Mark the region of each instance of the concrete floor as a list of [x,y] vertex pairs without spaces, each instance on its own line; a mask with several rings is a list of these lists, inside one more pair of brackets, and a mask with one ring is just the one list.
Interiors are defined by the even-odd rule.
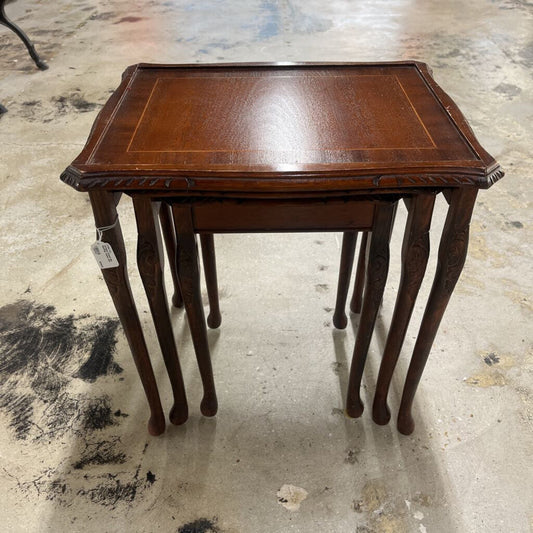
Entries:
[[[533,28],[531,3],[521,0],[415,1],[220,0],[148,2],[126,0],[59,0],[55,2],[19,0],[7,5],[8,14],[26,30],[51,69],[36,71],[15,35],[0,27],[0,100],[10,111],[0,118],[0,173],[2,274],[0,298],[0,491],[2,531],[172,531],[181,533],[286,532],[527,532],[533,529],[531,362],[531,196],[526,184],[531,175]],[[393,423],[381,428],[371,421],[368,408],[360,420],[345,419],[342,409],[358,317],[353,316],[346,331],[336,331],[331,323],[339,255],[340,234],[216,236],[223,325],[209,334],[221,407],[216,419],[205,419],[199,413],[200,383],[184,313],[174,310],[173,319],[190,401],[190,419],[183,427],[169,427],[163,436],[151,439],[145,430],[148,414],[138,378],[104,283],[88,248],[95,236],[88,198],[59,182],[59,174],[81,150],[95,116],[129,64],[140,62],[331,61],[397,60],[411,58],[428,62],[437,80],[463,110],[484,147],[500,161],[508,175],[488,191],[481,192],[473,219],[469,258],[438,335],[415,403],[417,431],[409,438],[399,435]],[[366,406],[370,404],[399,279],[399,250],[406,214],[400,209],[392,242],[391,272],[364,379]],[[132,261],[130,273],[166,409],[171,405],[170,391],[140,282]],[[390,406],[396,412],[407,365],[435,265],[433,257],[391,390]],[[298,511],[287,510],[278,501],[277,491],[287,483],[308,492]],[[128,249],[134,258],[135,236],[131,205],[125,199],[120,212]],[[446,209],[438,199],[431,242],[437,243]]]

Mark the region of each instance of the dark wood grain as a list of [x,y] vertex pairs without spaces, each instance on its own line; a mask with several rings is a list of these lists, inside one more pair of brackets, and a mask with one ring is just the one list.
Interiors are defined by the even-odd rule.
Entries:
[[113,194],[106,191],[92,191],[90,196],[96,227],[115,226],[104,233],[103,241],[110,244],[119,262],[119,266],[115,268],[102,269],[102,273],[122,325],[149,404],[151,414],[148,425],[148,430],[151,435],[159,435],[165,431],[165,419],[162,409],[158,389],[138,315],[131,291],[127,270],[126,254]]
[[429,255],[430,247],[429,234],[434,202],[434,194],[420,194],[407,200],[409,214],[407,220],[402,249],[402,272],[396,302],[382,359],[380,366],[373,406],[373,418],[375,422],[382,425],[388,423],[390,416],[390,412],[386,402],[390,384],[406,333],[421,283],[423,279]]
[[[153,214],[148,216],[148,202],[171,204],[176,238],[169,230],[169,211],[164,212],[161,220],[169,249],[177,250],[174,299],[177,304],[181,288],[204,388],[202,413],[215,415],[217,403],[200,290],[196,236],[219,232],[336,231],[351,232],[372,230],[367,273],[365,269],[365,243],[361,247],[352,310],[358,311],[365,276],[362,311],[351,370],[346,413],[359,417],[363,408],[359,392],[366,356],[386,280],[389,257],[389,239],[395,204],[401,198],[410,198],[417,207],[410,215],[404,244],[402,284],[378,385],[374,417],[381,423],[389,419],[386,395],[426,262],[426,228],[432,213],[427,198],[442,191],[451,204],[440,244],[437,273],[411,361],[398,418],[398,430],[408,434],[414,427],[411,412],[414,395],[441,319],[464,262],[468,237],[468,224],[478,188],[488,188],[504,174],[496,161],[481,147],[461,112],[434,80],[427,65],[415,62],[319,64],[135,65],[127,69],[120,84],[98,116],[83,150],[60,178],[79,191],[89,191],[97,224],[112,224],[116,212],[111,193],[143,195],[139,242],[139,265],[152,302],[154,314],[163,315],[158,262],[159,244]],[[155,434],[165,429],[158,393],[126,274],[124,248],[119,226],[109,233],[120,257],[120,267],[103,273],[129,341],[151,407],[150,431]],[[212,261],[204,254],[212,327],[220,324],[213,240],[204,236],[205,250],[212,250]],[[342,270],[345,274],[352,266],[354,242],[346,242]],[[347,283],[343,284],[339,303],[344,309]],[[335,325],[343,325],[343,317],[336,311]],[[169,343],[168,324],[163,321],[164,336]],[[170,348],[168,362],[175,359]]]
[[412,415],[413,400],[439,326],[452,293],[464,265],[468,246],[469,225],[477,193],[477,190],[461,189],[454,189],[450,196],[450,203],[439,247],[437,269],[413,352],[404,387],[397,423],[399,432],[407,435],[412,433],[415,425]]
[[133,201],[138,230],[137,263],[149,304],[161,350],[171,384],[174,397],[174,404],[169,415],[170,421],[177,426],[183,423],[188,419],[188,408],[183,379],[167,303],[167,298],[163,276],[163,258],[161,238],[159,232],[158,215],[161,205],[157,202],[153,202],[147,195],[133,195]]
[[394,203],[379,203],[376,207],[371,236],[366,280],[361,317],[358,328],[351,366],[346,403],[346,412],[348,416],[356,418],[363,414],[364,406],[360,397],[360,387],[368,350],[370,343],[378,311],[382,298],[388,273],[389,261],[389,242],[390,232],[395,210]]
[[210,328],[215,329],[221,326],[221,315],[219,305],[219,298],[215,251],[214,238],[212,233],[202,233],[200,236],[202,255],[202,260],[204,268],[207,292],[210,310],[207,319],[207,323]]
[[207,201],[200,199],[195,202],[194,215],[195,230],[202,233],[222,233],[294,231],[332,231],[346,229],[370,229],[372,222],[375,202],[364,198],[357,202],[344,198],[329,198],[321,195],[321,198],[265,200],[251,199],[245,202],[236,199],[228,198]]
[[201,412],[206,416],[215,416],[218,407],[208,342],[205,318],[201,297],[200,282],[200,271],[197,244],[193,221],[192,208],[187,205],[175,204],[172,208],[176,234],[178,238],[177,256],[176,260],[181,289],[195,351],[202,381],[204,393],[201,403]]
[[173,281],[174,291],[172,298],[172,303],[175,307],[179,308],[183,307],[183,301],[177,273],[176,258],[176,252],[177,242],[172,217],[171,208],[168,204],[163,202],[161,205],[159,214],[162,232],[169,261],[171,276]]
[[339,271],[335,309],[333,317],[333,324],[338,329],[344,329],[347,324],[347,318],[345,310],[348,290],[354,260],[357,237],[357,232],[344,232],[343,235],[340,264]]
[[459,110],[434,81],[424,65],[415,61],[371,64],[218,65],[214,66],[168,65],[136,65],[128,69],[119,88],[101,112],[85,148],[63,175],[64,180],[78,189],[107,188],[128,190],[223,191],[277,190],[282,191],[343,190],[460,186],[487,187],[502,175],[497,163],[479,145]]

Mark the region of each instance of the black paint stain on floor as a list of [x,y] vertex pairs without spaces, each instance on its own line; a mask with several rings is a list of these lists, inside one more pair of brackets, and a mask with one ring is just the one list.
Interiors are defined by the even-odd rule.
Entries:
[[20,480],[8,472],[5,473],[16,481],[19,490],[24,496],[33,495],[44,497],[63,507],[70,507],[78,502],[80,497],[96,505],[112,509],[122,505],[131,506],[135,500],[139,499],[145,491],[150,489],[157,480],[154,473],[147,471],[145,475],[141,474],[142,466],[140,461],[134,468],[130,458],[123,452],[120,437],[115,437],[107,441],[97,441],[87,443],[78,460],[72,464],[72,469],[59,473],[57,469],[49,467],[44,469],[36,478],[29,480]]
[[90,400],[85,406],[82,412],[83,427],[88,430],[94,430],[103,429],[109,426],[115,425],[116,421],[113,417],[109,398],[104,396]]
[[11,106],[13,109],[13,113],[21,117],[30,122],[37,122],[48,123],[60,117],[73,113],[83,113],[90,112],[101,107],[101,104],[87,100],[79,87],[74,89],[62,95],[54,96],[47,100],[27,100],[22,102],[17,106]]
[[95,477],[92,481],[97,481],[95,486],[78,490],[77,495],[87,497],[91,502],[105,507],[114,509],[120,504],[129,503],[131,504],[142,491],[152,486],[156,480],[155,474],[148,470],[145,479],[140,475],[141,465],[139,464],[133,476],[129,477],[127,473],[112,474],[110,473],[105,476],[103,482],[101,478]]
[[107,507],[115,508],[119,502],[133,502],[137,494],[139,488],[138,481],[124,482],[119,479],[115,479],[112,475],[109,480],[99,484],[95,487],[87,489],[81,489],[77,492],[79,496],[84,496],[94,503]]
[[118,319],[95,317],[58,316],[53,306],[38,304],[29,300],[21,300],[0,308],[0,408],[10,420],[9,425],[17,439],[55,438],[71,430],[90,431],[99,430],[119,423],[120,417],[115,416],[109,399],[106,395],[96,398],[71,392],[69,386],[74,378],[91,382],[102,376],[119,373],[123,370],[113,360],[115,350]]
[[65,114],[72,111],[82,112],[89,112],[99,107],[99,104],[87,101],[82,95],[80,90],[76,88],[76,90],[65,95],[58,96],[52,98],[52,102],[55,104],[58,114]]
[[214,519],[201,518],[189,523],[185,524],[178,529],[178,533],[220,533],[220,529],[216,525],[217,517],[212,518]]
[[80,458],[72,465],[75,470],[81,470],[89,466],[98,465],[123,464],[126,460],[126,454],[117,448],[120,444],[120,439],[116,438],[108,441],[98,441],[94,443],[87,443],[85,449],[81,454]]
[[491,366],[500,362],[500,359],[494,352],[490,353],[486,356],[484,358],[484,362],[489,366]]
[[116,331],[118,327],[118,320],[110,320],[97,326],[98,330],[97,335],[95,335],[89,359],[81,366],[76,376],[86,381],[94,382],[98,377],[112,373],[121,373],[122,369],[118,364],[113,361],[113,357],[114,351],[109,348],[114,347],[116,343]]

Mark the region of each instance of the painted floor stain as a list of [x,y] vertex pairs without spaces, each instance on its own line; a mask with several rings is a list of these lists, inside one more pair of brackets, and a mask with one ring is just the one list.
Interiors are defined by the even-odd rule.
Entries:
[[484,364],[487,366],[480,371],[464,380],[466,384],[473,386],[484,388],[499,386],[499,387],[507,385],[508,380],[505,371],[511,369],[517,364],[513,357],[506,355],[498,354],[495,352],[481,352],[480,355]]
[[58,316],[53,306],[39,304],[29,300],[21,300],[0,308],[0,408],[9,420],[9,426],[17,439],[31,439],[35,440],[58,437],[74,428],[84,431],[99,430],[118,423],[119,418],[113,415],[110,399],[106,396],[96,398],[70,392],[70,383],[75,379],[92,382],[101,376],[123,372],[121,367],[113,361],[118,323],[118,319],[83,316]]
[[210,519],[204,518],[200,518],[192,522],[185,524],[178,529],[178,533],[221,533],[220,529],[216,526],[217,517]]
[[81,470],[87,467],[95,465],[122,464],[126,462],[126,454],[121,450],[117,448],[121,440],[117,437],[107,441],[99,441],[92,443],[86,443],[86,447],[77,461],[72,464],[73,468],[77,470]]
[[37,100],[34,99],[21,102],[18,106],[12,106],[11,112],[29,122],[36,122],[49,123],[70,114],[74,114],[91,112],[101,107],[101,104],[87,100],[81,89],[77,87],[64,94],[54,96],[49,99]]

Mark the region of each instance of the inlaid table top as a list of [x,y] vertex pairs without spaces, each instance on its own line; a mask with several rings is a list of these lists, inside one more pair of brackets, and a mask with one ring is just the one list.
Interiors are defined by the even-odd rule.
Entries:
[[310,64],[137,65],[127,68],[120,85],[100,112],[84,149],[62,175],[63,181],[81,191],[88,191],[98,232],[97,249],[109,251],[108,265],[102,272],[126,334],[150,407],[149,433],[157,435],[164,431],[165,419],[146,343],[128,279],[127,256],[116,207],[123,192],[132,197],[138,234],[137,261],[175,399],[168,418],[177,425],[187,420],[188,407],[163,280],[160,221],[168,251],[175,290],[173,302],[184,301],[204,392],[200,407],[202,414],[213,417],[218,406],[202,301],[196,234],[200,233],[211,312],[209,326],[220,326],[212,233],[282,231],[344,231],[334,325],[346,327],[345,306],[357,231],[369,231],[369,245],[364,245],[358,269],[365,284],[359,288],[360,312],[346,398],[346,414],[360,417],[365,409],[360,394],[364,367],[388,273],[391,230],[397,200],[404,199],[408,210],[402,249],[402,273],[389,332],[381,360],[372,412],[374,420],[381,425],[389,422],[388,391],[429,257],[429,234],[435,197],[441,191],[449,205],[441,236],[434,279],[411,358],[398,413],[398,429],[406,435],[414,431],[413,399],[441,320],[466,259],[469,225],[479,188],[486,188],[504,175],[498,164],[480,145],[457,106],[434,81],[426,64],[411,61],[390,63]]
[[61,178],[77,189],[200,191],[263,191],[298,192],[416,187],[488,187],[503,175],[494,159],[481,147],[457,107],[435,82],[425,64],[411,61],[373,64],[322,64],[134,65],[126,70],[121,84],[100,113],[85,148]]

